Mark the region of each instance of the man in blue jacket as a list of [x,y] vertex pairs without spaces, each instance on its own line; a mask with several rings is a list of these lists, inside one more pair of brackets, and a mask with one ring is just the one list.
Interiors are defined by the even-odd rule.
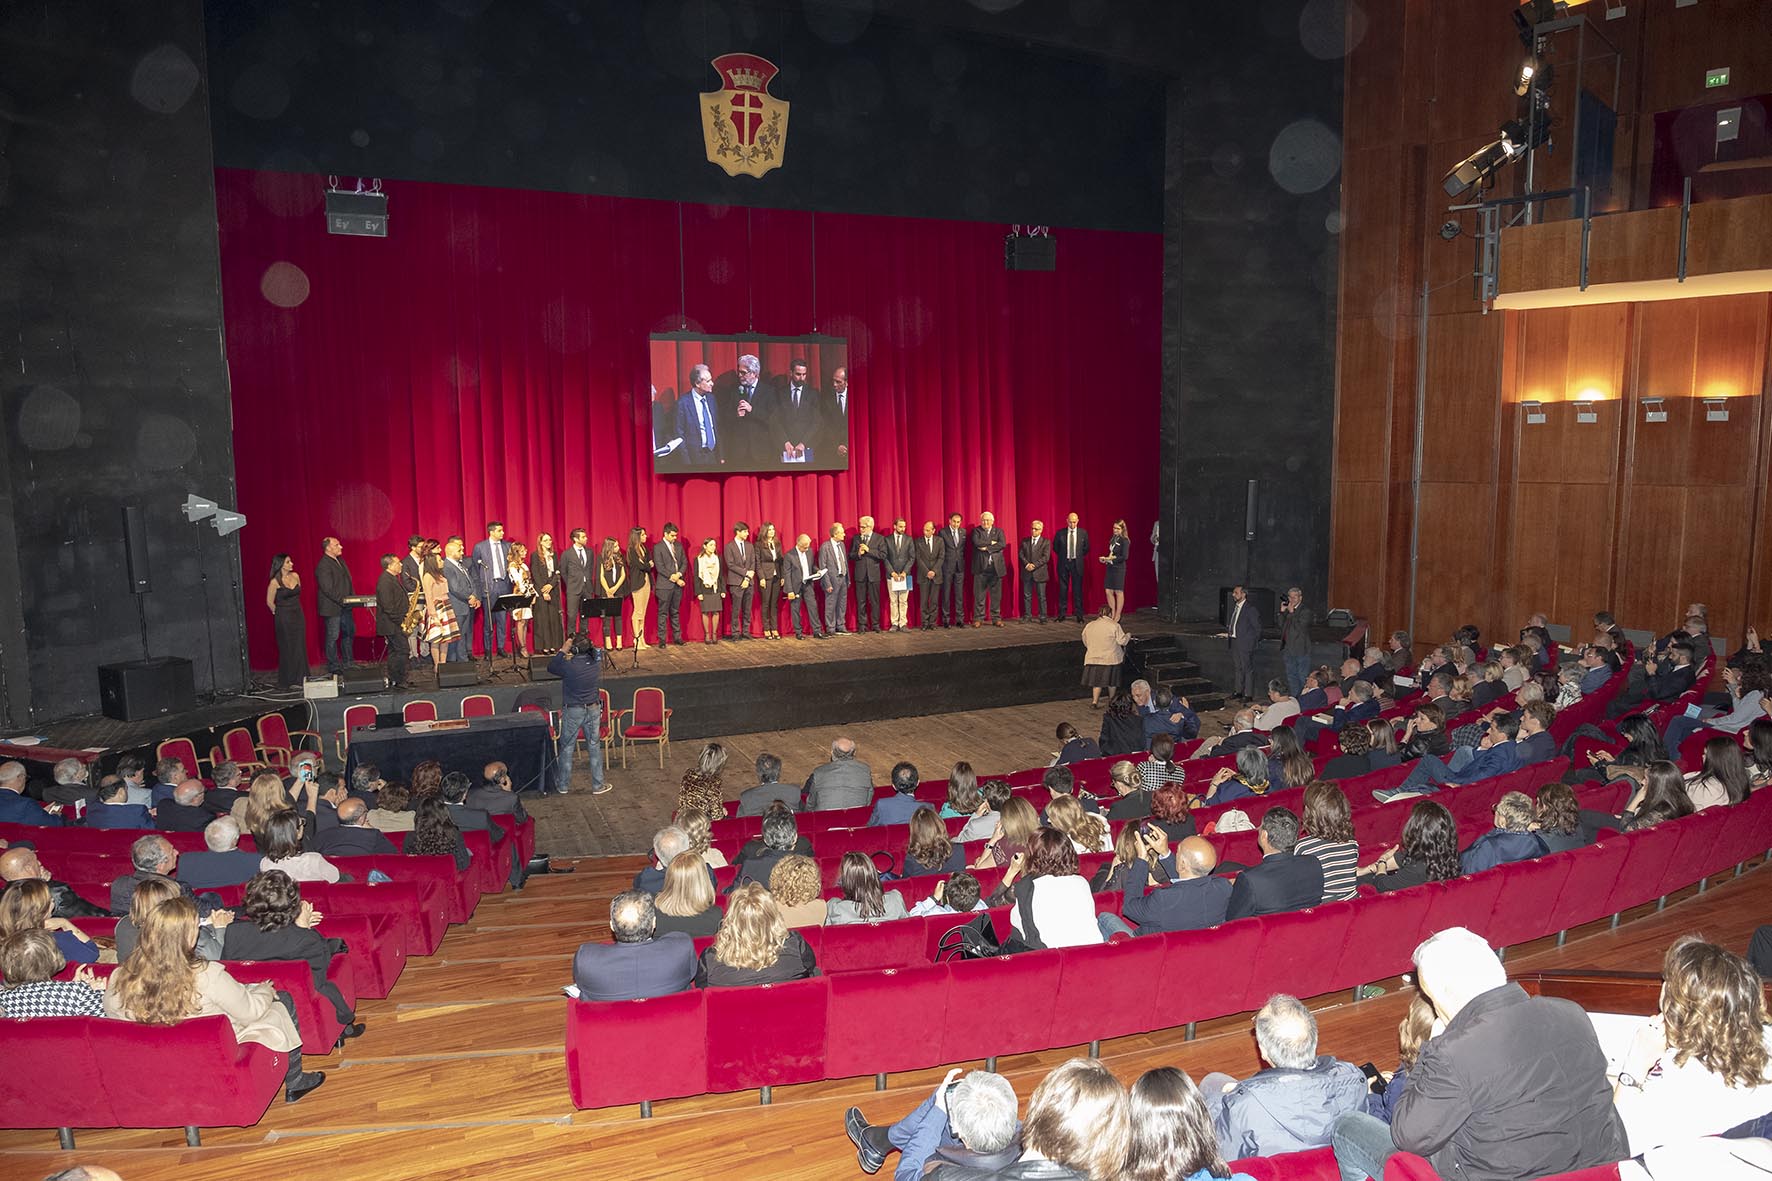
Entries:
[[128,785],[121,779],[101,784],[99,801],[88,808],[85,818],[86,827],[96,829],[154,829],[155,822],[149,808],[127,802]]
[[908,824],[912,816],[922,804],[914,795],[919,782],[919,774],[916,767],[911,762],[900,762],[894,766],[891,776],[894,795],[877,800],[867,822],[868,827],[887,825]]
[[555,782],[556,794],[565,795],[569,788],[576,742],[581,730],[586,739],[592,776],[592,795],[599,795],[611,790],[605,779],[599,735],[601,722],[600,671],[602,652],[585,637],[575,637],[549,661],[548,671],[562,681],[563,701]]
[[1480,741],[1476,756],[1460,770],[1454,771],[1438,758],[1421,758],[1403,782],[1395,788],[1375,790],[1373,798],[1381,803],[1401,795],[1434,794],[1444,785],[1463,785],[1512,771],[1521,767],[1521,753],[1516,738],[1520,731],[1520,721],[1506,714],[1499,714],[1488,723],[1488,730]]
[[1270,1066],[1240,1083],[1218,1072],[1206,1074],[1199,1088],[1213,1122],[1221,1152],[1227,1160],[1300,1151],[1329,1145],[1332,1126],[1340,1116],[1359,1111],[1369,1088],[1359,1067],[1317,1052],[1318,1031],[1313,1014],[1297,997],[1276,993],[1255,1017],[1255,1036],[1260,1056]]
[[1228,879],[1211,875],[1218,861],[1215,847],[1199,836],[1186,837],[1174,848],[1174,880],[1149,888],[1150,860],[1155,859],[1167,878],[1167,839],[1159,825],[1146,824],[1137,837],[1139,856],[1127,868],[1121,917],[1107,912],[1098,916],[1098,925],[1105,939],[1117,933],[1144,935],[1208,928],[1224,921],[1233,885]]
[[1460,870],[1462,874],[1476,873],[1503,864],[1531,859],[1544,855],[1548,850],[1541,838],[1529,829],[1536,817],[1532,799],[1521,792],[1508,792],[1501,797],[1494,810],[1494,829],[1478,838],[1460,857]]
[[27,780],[25,765],[14,760],[0,765],[0,822],[48,827],[62,827],[61,805],[51,805],[47,808],[23,795]]
[[689,988],[694,978],[696,961],[692,938],[678,930],[655,937],[656,913],[652,894],[630,890],[617,894],[610,904],[611,943],[585,943],[575,952],[573,973],[579,999],[588,1002],[636,1000],[676,993]]

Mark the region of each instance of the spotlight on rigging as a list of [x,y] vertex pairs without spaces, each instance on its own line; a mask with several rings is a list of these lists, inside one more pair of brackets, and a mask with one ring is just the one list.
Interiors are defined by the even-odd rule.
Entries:
[[1524,151],[1504,135],[1495,141],[1481,148],[1453,167],[1442,180],[1443,187],[1448,196],[1456,198],[1489,179]]

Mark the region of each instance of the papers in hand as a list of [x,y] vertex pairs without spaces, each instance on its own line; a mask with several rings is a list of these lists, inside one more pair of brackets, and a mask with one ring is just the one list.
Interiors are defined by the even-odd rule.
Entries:
[[821,579],[827,574],[827,568],[821,567],[812,572],[809,577],[812,579]]
[[567,996],[575,1000],[580,998],[580,988],[574,983],[563,986],[561,991]]

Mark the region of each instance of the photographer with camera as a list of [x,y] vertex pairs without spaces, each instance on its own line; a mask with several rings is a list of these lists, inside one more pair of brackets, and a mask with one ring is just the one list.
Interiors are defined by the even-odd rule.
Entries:
[[599,736],[601,725],[601,703],[599,688],[603,653],[586,638],[574,637],[549,660],[548,671],[562,682],[563,701],[555,787],[556,794],[565,795],[569,789],[575,745],[580,732],[584,733],[589,753],[593,795],[605,794],[611,789],[604,779],[604,768]]

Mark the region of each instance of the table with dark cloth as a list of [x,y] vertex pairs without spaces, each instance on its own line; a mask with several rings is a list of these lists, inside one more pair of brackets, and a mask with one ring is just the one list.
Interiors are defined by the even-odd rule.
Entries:
[[471,719],[466,727],[413,733],[403,727],[353,732],[346,767],[347,778],[360,763],[374,763],[385,780],[409,781],[412,769],[420,762],[435,758],[446,772],[463,771],[478,785],[485,763],[496,760],[507,763],[515,791],[537,789],[544,783],[544,774],[551,771],[555,754],[548,719],[540,713],[525,713]]

